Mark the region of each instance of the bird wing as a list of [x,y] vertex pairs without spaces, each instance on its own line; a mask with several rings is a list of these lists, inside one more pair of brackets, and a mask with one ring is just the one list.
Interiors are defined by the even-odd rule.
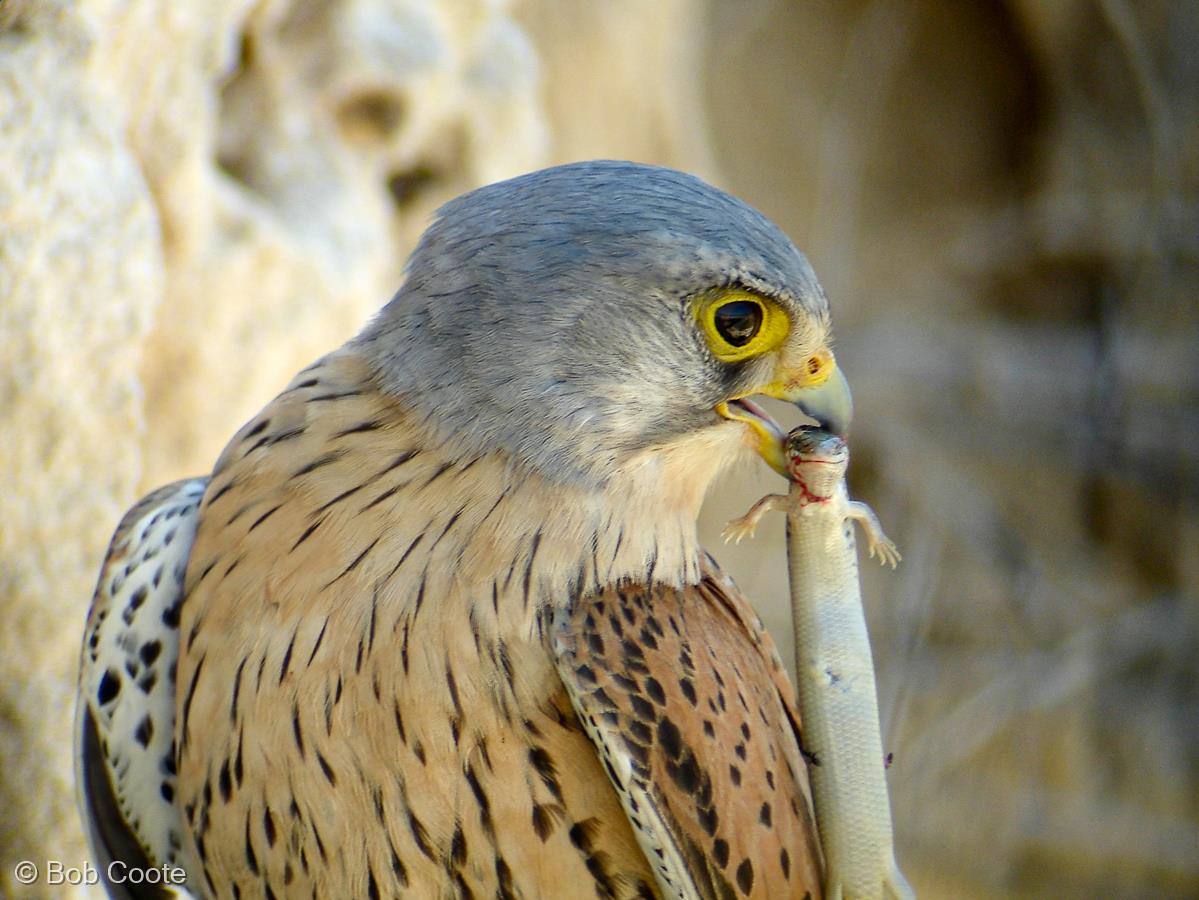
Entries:
[[[178,625],[185,570],[196,528],[199,502],[208,479],[182,480],[156,490],[130,509],[118,526],[106,554],[87,621],[80,666],[75,755],[80,809],[92,851],[106,874],[109,862],[120,861],[134,868],[164,864],[183,865],[181,816],[174,804],[175,770],[173,734],[175,714],[174,668],[178,653]],[[105,885],[114,896],[170,896],[169,892],[147,885]]]
[[582,598],[555,614],[551,638],[558,670],[578,715],[599,751],[610,779],[665,895],[678,898],[820,897],[821,860],[807,773],[799,742],[799,723],[790,687],[773,643],[747,602],[709,557],[704,562],[701,582],[684,587],[624,585]]

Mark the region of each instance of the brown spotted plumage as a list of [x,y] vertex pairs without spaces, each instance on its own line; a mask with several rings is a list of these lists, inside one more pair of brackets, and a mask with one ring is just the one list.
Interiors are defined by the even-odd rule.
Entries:
[[[775,228],[743,204],[679,173],[628,164],[599,163],[553,169],[471,194],[446,208],[416,250],[402,291],[358,337],[303,371],[231,439],[208,478],[148,500],[117,536],[133,576],[153,578],[144,562],[162,551],[169,506],[178,579],[125,585],[107,566],[96,597],[138,598],[132,626],[102,633],[113,649],[84,659],[85,711],[104,726],[107,666],[137,665],[144,608],[171,619],[152,655],[171,692],[153,734],[175,741],[155,775],[156,804],[113,805],[98,790],[86,809],[98,854],[173,852],[194,894],[216,897],[534,897],[667,898],[820,897],[821,862],[791,689],[762,623],[696,540],[696,518],[710,482],[728,463],[763,452],[772,425],[740,397],[762,388],[784,397],[830,382],[827,307],[805,260]],[[124,785],[123,750],[139,741],[136,703],[106,733],[81,740],[80,758],[94,785]],[[770,311],[770,342],[757,354],[724,359],[721,341],[751,341]]]
[[768,898],[819,894],[819,857],[805,767],[798,745],[798,721],[781,663],[770,639],[729,580],[706,557],[701,582],[681,588],[627,584],[578,600],[559,614],[553,631],[559,671],[588,732],[594,739],[647,858],[651,861],[665,892],[680,896]]
[[453,460],[437,450],[404,410],[373,389],[359,359],[343,353],[304,373],[235,438],[219,462],[206,496],[189,574],[180,669],[180,799],[194,839],[200,876],[213,894],[252,896],[268,885],[277,896],[389,896],[408,888],[417,895],[536,896],[548,885],[591,885],[601,897],[653,896],[653,877],[540,638],[538,612],[569,576],[595,580],[596,571],[557,535],[520,526],[542,502],[533,483],[508,483],[500,460]]
[[[696,551],[693,520],[658,516],[645,534],[647,485],[623,485],[630,521],[602,528],[580,498],[552,494],[534,477],[509,482],[502,459],[448,459],[399,406],[374,389],[360,359],[344,351],[305,372],[235,438],[218,463],[204,500],[189,572],[179,679],[180,798],[204,882],[213,893],[250,895],[265,884],[277,895],[391,894],[407,886],[427,896],[457,890],[480,896],[536,896],[550,885],[588,885],[579,896],[652,897],[664,867],[647,859],[644,829],[610,779],[614,756],[634,751],[644,725],[653,799],[668,835],[683,845],[682,877],[696,878],[696,896],[818,896],[815,848],[805,774],[777,655],[739,596]],[[592,708],[596,693],[576,687],[584,656],[625,714],[612,730]],[[669,470],[657,473],[658,491],[690,492]],[[641,544],[648,538],[660,550],[648,573]],[[704,809],[679,784],[694,774]],[[646,576],[658,584],[693,584],[644,593]],[[629,714],[644,702],[657,714],[643,721]],[[558,529],[536,528],[551,515],[552,495]],[[633,619],[623,643],[615,637],[626,615]],[[589,529],[597,541],[580,545],[575,535]],[[551,627],[552,610],[564,607],[567,617]],[[570,695],[590,724],[581,726]],[[611,655],[595,652],[605,638]]]

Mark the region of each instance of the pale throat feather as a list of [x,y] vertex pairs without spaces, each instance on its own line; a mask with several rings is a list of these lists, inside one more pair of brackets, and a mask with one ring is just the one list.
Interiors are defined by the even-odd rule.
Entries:
[[[457,523],[432,552],[447,562],[457,589],[448,593],[460,596],[487,596],[494,585],[509,615],[499,614],[513,626],[512,613],[520,609],[520,629],[527,638],[536,631],[538,610],[567,603],[578,594],[599,591],[625,580],[635,583],[657,582],[677,586],[699,582],[701,552],[695,522],[710,483],[731,463],[754,454],[743,427],[734,422],[722,422],[664,446],[641,451],[620,465],[602,489],[593,489],[555,482],[513,466],[499,453],[488,455],[459,472],[450,471],[435,501],[442,511],[462,509]],[[437,511],[424,505],[432,500],[419,491],[401,499],[403,513],[436,522]]]

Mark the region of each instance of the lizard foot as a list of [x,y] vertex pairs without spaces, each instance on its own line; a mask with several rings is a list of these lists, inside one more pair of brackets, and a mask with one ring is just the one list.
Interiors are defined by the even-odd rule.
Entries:
[[876,540],[868,531],[868,549],[871,557],[878,557],[880,564],[885,565],[890,565],[894,570],[902,557],[894,543],[884,535],[880,535]]
[[894,542],[889,539],[883,531],[878,519],[869,506],[862,502],[852,501],[848,503],[847,517],[856,520],[861,526],[866,537],[869,555],[878,558],[882,565],[890,564],[893,569],[902,558]]
[[729,522],[722,531],[722,537],[726,543],[731,539],[738,543],[745,537],[752,537],[760,520],[768,511],[784,509],[787,502],[787,497],[783,495],[767,495],[759,500],[746,514]]
[[738,544],[746,537],[753,538],[759,520],[751,514],[731,520],[722,531],[721,535],[725,543],[732,541]]

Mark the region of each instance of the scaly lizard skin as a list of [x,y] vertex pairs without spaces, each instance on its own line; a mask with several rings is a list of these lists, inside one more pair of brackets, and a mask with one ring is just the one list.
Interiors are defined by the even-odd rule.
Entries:
[[794,428],[786,440],[785,458],[791,483],[790,494],[766,496],[724,530],[726,539],[752,535],[760,518],[771,509],[787,513],[788,552],[799,700],[805,748],[815,759],[810,771],[819,833],[826,861],[825,897],[829,900],[875,900],[879,898],[914,898],[914,893],[896,864],[872,659],[861,598],[852,519],[862,524],[871,555],[894,567],[900,556],[869,506],[849,499],[844,477],[850,455],[843,439],[812,426]]

